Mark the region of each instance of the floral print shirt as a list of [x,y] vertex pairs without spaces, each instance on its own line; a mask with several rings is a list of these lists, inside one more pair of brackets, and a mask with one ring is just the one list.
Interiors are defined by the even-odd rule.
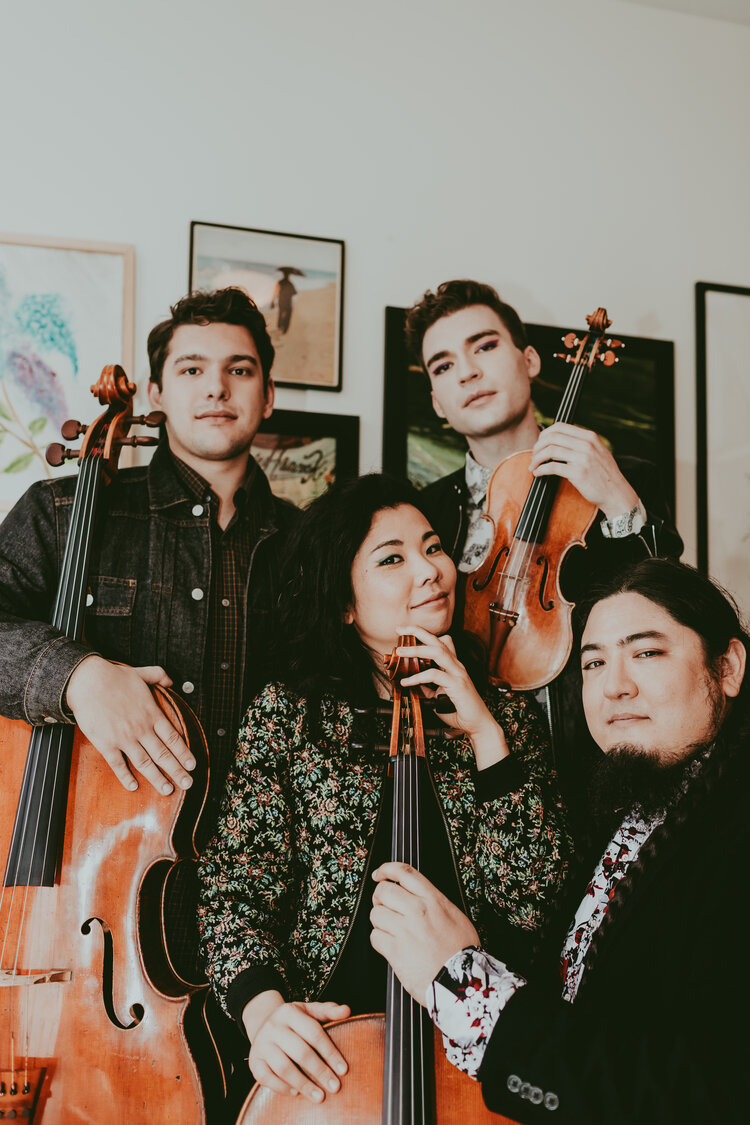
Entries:
[[[352,710],[347,703],[327,696],[320,705],[316,738],[311,735],[307,702],[279,684],[269,684],[253,702],[240,729],[236,757],[228,781],[216,832],[199,861],[201,896],[198,921],[207,972],[221,1005],[235,1017],[255,994],[276,988],[288,999],[316,999],[332,973],[368,883],[365,877],[380,810],[388,753],[352,745]],[[504,731],[512,756],[479,774],[468,738],[446,739],[442,733],[426,736],[427,759],[447,827],[466,908],[481,935],[487,932],[486,922],[498,915],[524,930],[539,928],[564,880],[571,851],[564,813],[551,766],[544,721],[528,696],[496,690],[487,702]],[[506,784],[482,783],[482,777],[503,767]],[[387,746],[387,722],[383,720],[382,740]]]

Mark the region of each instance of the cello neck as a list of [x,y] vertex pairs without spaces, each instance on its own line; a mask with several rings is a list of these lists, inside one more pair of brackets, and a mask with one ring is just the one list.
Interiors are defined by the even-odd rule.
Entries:
[[[382,1125],[427,1125],[434,1121],[434,1033],[425,1009],[405,991],[389,965],[387,971],[385,1058],[383,1089]],[[394,731],[396,727],[396,711],[399,710],[399,748],[391,757],[393,780],[393,820],[391,858],[420,869],[420,757],[425,757],[420,705],[415,693],[401,693],[397,687],[394,692]]]

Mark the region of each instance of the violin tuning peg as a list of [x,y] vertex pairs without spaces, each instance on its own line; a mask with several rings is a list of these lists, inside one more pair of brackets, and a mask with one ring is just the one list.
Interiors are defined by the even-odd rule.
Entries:
[[612,338],[610,338],[603,341],[604,346],[611,349],[620,348],[625,346],[622,341]]
[[598,356],[601,363],[606,367],[610,367],[619,362],[619,358],[613,351],[609,350]]
[[61,433],[62,437],[69,441],[74,440],[81,434],[85,432],[86,427],[82,425],[78,420],[70,419],[65,421],[61,427]]
[[574,357],[567,353],[554,353],[554,358],[560,359],[564,362],[569,363],[575,362]]
[[576,347],[580,344],[580,340],[573,331],[572,331],[561,337],[562,341],[566,348],[571,348]]
[[46,459],[49,464],[54,467],[59,467],[66,460],[78,458],[80,451],[68,449],[60,443],[52,443],[47,448],[45,454]]

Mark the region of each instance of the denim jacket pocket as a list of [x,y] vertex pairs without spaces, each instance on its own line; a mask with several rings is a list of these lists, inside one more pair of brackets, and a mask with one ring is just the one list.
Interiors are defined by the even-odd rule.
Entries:
[[109,659],[131,663],[131,647],[132,619],[138,582],[133,579],[94,575],[89,578],[86,611],[85,641],[94,648],[106,652]]

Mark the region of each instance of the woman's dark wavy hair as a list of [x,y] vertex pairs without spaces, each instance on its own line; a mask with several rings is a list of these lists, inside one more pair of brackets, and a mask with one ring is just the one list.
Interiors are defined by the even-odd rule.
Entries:
[[423,511],[418,492],[407,482],[382,474],[372,474],[334,485],[306,509],[293,531],[282,576],[275,628],[275,643],[269,658],[274,679],[280,680],[304,697],[318,699],[328,691],[357,705],[367,706],[375,702],[372,659],[353,626],[344,623],[345,612],[353,605],[352,565],[378,511],[406,504]]

